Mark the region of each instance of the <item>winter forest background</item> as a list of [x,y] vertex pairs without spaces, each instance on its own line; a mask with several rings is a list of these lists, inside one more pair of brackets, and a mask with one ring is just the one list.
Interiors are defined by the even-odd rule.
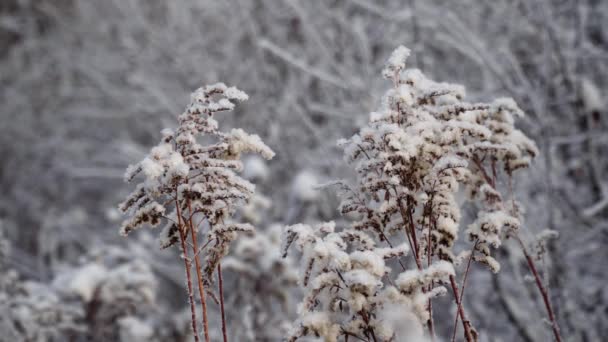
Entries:
[[[256,195],[248,206],[238,212],[238,220],[255,224],[258,233],[236,240],[224,262],[226,307],[231,341],[280,341],[295,318],[301,292],[297,285],[297,253],[281,259],[280,234],[287,224],[349,221],[338,212],[339,199],[334,188],[316,189],[316,185],[354,176],[335,141],[352,135],[365,124],[388,85],[379,75],[394,48],[403,44],[412,50],[407,66],[418,68],[435,80],[463,84],[471,101],[512,96],[526,114],[516,125],[537,143],[540,153],[531,167],[518,173],[514,180],[515,194],[525,209],[522,236],[532,248],[543,248],[542,269],[565,341],[603,341],[608,334],[608,289],[605,276],[608,238],[608,126],[606,106],[608,67],[608,0],[493,1],[351,0],[305,1],[291,0],[163,1],[125,0],[4,0],[0,2],[0,155],[0,188],[0,341],[192,341],[184,277],[177,249],[160,250],[155,230],[142,229],[125,239],[117,233],[124,216],[116,208],[132,188],[122,182],[126,166],[142,159],[159,139],[162,128],[173,127],[195,88],[220,81],[249,93],[249,100],[218,120],[223,128],[240,128],[259,135],[277,155],[269,162],[255,156],[245,156],[243,176],[256,184]],[[546,314],[518,246],[508,240],[494,254],[503,267],[498,275],[474,264],[464,303],[482,341],[551,341],[551,331],[544,319]],[[435,314],[439,335],[450,335],[455,307]],[[210,326],[218,327],[218,304],[209,300]],[[536,246],[538,234],[550,228],[560,235]],[[220,341],[220,329],[212,329],[212,341]]]

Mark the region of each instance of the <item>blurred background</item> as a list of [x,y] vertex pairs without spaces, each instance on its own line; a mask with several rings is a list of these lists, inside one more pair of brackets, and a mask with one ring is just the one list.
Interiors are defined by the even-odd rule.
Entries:
[[[155,231],[143,230],[126,240],[117,234],[122,217],[115,207],[132,188],[122,182],[126,165],[139,161],[158,140],[163,127],[174,127],[193,90],[206,83],[224,82],[246,91],[251,98],[234,112],[219,118],[221,128],[239,127],[259,135],[278,154],[271,162],[249,157],[243,175],[257,184],[258,197],[239,215],[259,227],[256,235],[238,241],[226,263],[228,317],[233,341],[278,341],[293,318],[298,296],[292,259],[280,259],[278,236],[283,225],[328,220],[343,221],[336,209],[339,201],[331,190],[313,190],[316,184],[353,175],[335,144],[338,138],[349,137],[366,121],[388,84],[379,74],[392,49],[402,44],[413,50],[408,63],[436,80],[464,84],[470,100],[489,100],[504,96],[513,97],[527,114],[517,125],[538,143],[541,153],[531,168],[520,173],[515,183],[517,196],[526,208],[525,234],[531,244],[545,228],[559,231],[559,238],[550,240],[542,263],[563,335],[570,341],[601,341],[608,333],[608,291],[604,265],[608,255],[608,125],[606,105],[608,67],[608,0],[489,1],[357,0],[302,1],[298,0],[191,0],[169,1],[131,0],[1,0],[0,5],[0,189],[0,341],[190,341],[182,266],[174,250],[159,250]],[[507,244],[498,254],[504,269],[496,276],[480,268],[471,277],[466,305],[483,341],[550,341],[550,331],[542,319],[544,310],[517,247]],[[437,317],[453,317],[453,312],[436,312]],[[212,301],[212,327],[218,309]],[[449,333],[451,322],[437,328]]]

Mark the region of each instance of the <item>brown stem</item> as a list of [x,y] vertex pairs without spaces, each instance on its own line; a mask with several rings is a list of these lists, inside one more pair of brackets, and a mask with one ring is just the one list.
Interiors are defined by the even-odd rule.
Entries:
[[[411,209],[409,205],[409,197],[408,199],[408,211],[410,215],[406,214],[405,210],[402,203],[400,199],[397,199],[399,205],[400,213],[404,223],[404,230],[409,242],[411,250],[412,250],[418,270],[422,270],[422,267],[418,251],[418,246],[414,231],[415,229],[411,213]],[[407,227],[405,224],[406,221],[409,221],[409,232]]]
[[[393,245],[383,231],[379,230],[378,229],[378,233],[387,243],[387,245],[391,248],[393,248]],[[397,260],[404,272],[407,269],[400,259],[399,257]]]
[[219,284],[218,282],[219,287],[220,305],[221,312],[222,328],[223,340],[224,342],[228,342],[227,334],[226,321],[224,305],[223,283],[222,273],[221,268],[221,264],[218,264],[217,270],[218,272],[218,278]]
[[427,267],[430,267],[432,260],[432,228],[437,225],[436,224],[435,220],[433,218],[433,206],[432,204],[434,195],[432,195],[429,203],[430,207],[428,221],[428,231],[427,252]]
[[[462,307],[462,303],[467,279],[475,250],[478,243],[478,240],[476,240],[468,260],[467,265],[463,279],[459,298],[457,298],[457,304],[458,306]],[[457,311],[454,323],[452,341],[453,342],[455,341],[457,327],[459,316],[460,318],[460,311]]]
[[[206,342],[210,341],[209,337],[209,333],[207,315],[207,307],[206,303],[204,285],[202,279],[202,273],[201,269],[199,256],[198,251],[198,247],[196,230],[193,225],[192,219],[192,215],[190,213],[189,221],[189,225],[190,233],[192,241],[192,247],[194,255],[195,266],[197,275],[197,280],[200,298],[202,305],[204,334]],[[188,199],[188,208],[189,212],[192,213],[191,205],[191,201],[192,200]]]
[[375,333],[373,328],[369,326],[369,318],[365,311],[363,310],[362,309],[359,313],[363,319],[366,325],[368,330],[371,335],[374,342],[377,342],[377,337],[376,339]]
[[496,158],[492,157],[491,165],[492,171],[492,187],[495,188],[496,186],[497,173],[496,164]]
[[[432,208],[433,194],[430,201],[430,211],[428,219],[428,230],[427,253],[427,267],[430,267],[432,260],[432,234],[433,222]],[[428,301],[429,319],[428,327],[431,340],[433,342],[435,341],[434,323],[433,318],[433,312],[432,301],[429,297]],[[429,287],[429,291],[431,291],[434,285],[432,281]]]
[[514,235],[520,246],[523,252],[526,259],[528,265],[535,279],[535,282],[540,292],[547,312],[551,323],[552,329],[554,335],[555,341],[560,342],[562,341],[559,326],[555,318],[555,316],[549,297],[548,292],[541,279],[534,262],[532,258],[529,254],[526,247],[521,239],[518,235],[514,234]]
[[458,289],[455,278],[452,274],[449,278],[456,302],[457,304],[458,312],[462,318],[463,325],[465,337],[468,342],[475,342],[472,331],[471,327],[470,322],[467,318],[463,307],[461,301],[460,304],[458,298],[460,298]]
[[183,227],[181,220],[181,215],[178,201],[176,200],[177,215],[179,224],[178,225],[178,229],[180,237],[181,246],[185,264],[189,302],[191,311],[191,323],[195,342],[199,342],[199,338],[196,323],[196,312],[193,293],[192,284],[191,269],[191,264],[189,260],[186,245],[186,237],[184,236]]
[[485,169],[476,155],[475,157],[474,155],[473,160],[474,162],[482,174],[482,176],[487,183],[493,187],[493,182],[491,178],[488,175]]
[[[411,232],[414,245],[416,249],[416,255],[418,259],[420,259],[419,252],[419,246],[417,242],[415,224],[414,226],[413,213],[411,202],[409,196],[408,198],[408,214]],[[420,264],[420,260],[418,260],[419,265]]]

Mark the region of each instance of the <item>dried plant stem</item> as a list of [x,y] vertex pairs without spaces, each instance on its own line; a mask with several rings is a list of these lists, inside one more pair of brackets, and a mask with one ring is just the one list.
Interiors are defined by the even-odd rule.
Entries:
[[[415,227],[413,222],[413,218],[408,213],[411,214],[411,209],[409,205],[409,200],[408,203],[408,212],[407,214],[404,207],[400,200],[398,200],[399,207],[401,216],[403,220],[404,224],[404,231],[410,245],[410,249],[412,250],[418,270],[422,269],[419,253],[418,246],[415,234]],[[409,222],[409,229],[405,222]]]
[[192,243],[192,247],[194,255],[195,266],[197,275],[197,280],[200,298],[202,306],[203,324],[204,334],[206,342],[210,342],[208,329],[207,310],[204,286],[202,279],[202,274],[198,250],[197,235],[196,229],[194,228],[192,214],[191,204],[191,200],[188,199],[189,220],[188,221]]
[[540,274],[538,272],[534,262],[532,258],[529,254],[525,245],[521,239],[517,234],[513,234],[515,238],[518,242],[523,252],[529,267],[535,279],[535,282],[541,294],[549,319],[551,323],[552,329],[554,336],[556,342],[562,342],[559,326],[555,318],[555,315],[550,301],[548,292],[546,288],[543,284]]
[[413,207],[410,199],[409,196],[407,200],[408,206],[408,216],[410,227],[410,232],[412,235],[413,243],[415,248],[417,263],[418,264],[420,269],[421,269],[421,263],[419,249],[419,245],[417,241],[416,234],[416,229],[414,224],[413,213]]
[[[463,300],[466,283],[468,276],[473,257],[476,248],[478,243],[478,240],[476,240],[470,255],[469,256],[466,269],[464,275],[459,298],[457,298],[457,305],[462,308],[462,302]],[[456,334],[458,321],[460,316],[460,310],[457,310],[457,311],[454,323],[452,341],[453,342],[455,341]]]
[[472,330],[471,328],[470,321],[468,320],[461,302],[459,300],[460,297],[458,288],[455,279],[455,278],[452,274],[449,278],[456,302],[458,310],[458,312],[462,318],[463,325],[465,337],[468,342],[473,342],[476,340],[473,336]]
[[[409,196],[407,199],[407,215],[400,200],[398,201],[401,215],[404,222],[409,221],[409,232],[407,225],[404,225],[404,230],[413,253],[418,270],[422,270],[422,263],[420,255],[420,251],[418,243],[415,232],[415,227],[413,219],[412,207]],[[432,303],[430,298],[428,301],[429,320],[427,325],[432,342],[435,340],[432,312]],[[430,243],[427,247],[430,256]],[[429,231],[429,233],[429,243],[431,240]],[[429,259],[429,266],[430,264],[430,257]]]
[[[428,230],[427,249],[427,267],[431,267],[432,257],[432,229],[435,222],[432,222],[432,205],[433,197],[431,197],[430,203],[430,208],[431,208],[428,219],[428,226],[429,232]],[[433,318],[433,313],[432,300],[430,299],[428,300],[429,320],[428,327],[431,340],[433,342],[435,341],[434,323]],[[429,291],[431,291],[434,286],[434,281],[429,286]]]
[[224,304],[223,283],[222,273],[221,268],[221,264],[218,264],[217,270],[218,276],[218,284],[219,288],[220,304],[221,315],[222,327],[223,341],[228,342],[227,333],[227,327],[225,313]]
[[494,184],[493,180],[489,177],[486,171],[478,157],[475,155],[473,158],[473,160],[475,164],[478,168],[482,174],[482,176],[487,183],[494,188]]
[[178,222],[178,227],[180,238],[181,247],[183,255],[185,266],[187,281],[187,287],[189,299],[190,308],[191,312],[191,323],[195,342],[198,342],[199,340],[198,332],[196,324],[196,311],[195,306],[192,286],[191,267],[191,263],[188,258],[188,255],[186,243],[186,237],[182,228],[186,226],[182,224],[180,209],[178,201],[176,199],[176,203]]
[[367,325],[369,334],[370,334],[374,342],[377,342],[377,337],[376,339],[375,333],[373,327],[370,327],[369,324],[369,317],[364,310],[361,310],[359,313],[361,316],[366,325]]
[[[549,297],[548,292],[544,285],[533,260],[529,254],[525,245],[519,236],[515,233],[511,235],[513,235],[518,242],[526,259],[528,265],[535,279],[535,282],[540,292],[547,312],[550,320],[554,337],[557,342],[561,342],[561,336],[559,326],[555,318],[555,316]],[[511,174],[510,173],[508,178],[509,194],[511,198],[512,206],[511,210],[513,211],[515,207],[515,203],[513,193],[513,187]]]

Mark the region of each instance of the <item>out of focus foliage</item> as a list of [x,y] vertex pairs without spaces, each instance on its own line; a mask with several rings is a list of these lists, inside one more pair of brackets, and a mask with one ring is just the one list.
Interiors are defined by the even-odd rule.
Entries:
[[[0,214],[9,252],[0,251],[15,282],[34,282],[46,288],[33,293],[59,303],[53,310],[76,309],[59,332],[83,336],[109,328],[115,339],[187,338],[188,321],[181,269],[171,252],[159,252],[151,234],[139,231],[134,241],[121,241],[117,232],[120,219],[114,205],[126,195],[121,176],[126,165],[143,157],[163,128],[171,126],[193,88],[220,80],[237,85],[252,99],[225,118],[226,127],[238,127],[257,133],[277,154],[270,163],[252,159],[245,163],[245,170],[268,200],[258,222],[260,243],[276,247],[270,225],[340,220],[335,196],[330,192],[313,190],[313,185],[350,174],[334,142],[340,137],[351,136],[365,121],[384,85],[376,76],[393,49],[403,43],[414,50],[409,64],[436,80],[464,83],[470,96],[477,98],[513,97],[528,115],[517,127],[535,140],[541,151],[533,167],[515,179],[515,190],[524,207],[529,243],[534,244],[536,234],[547,229],[559,231],[559,238],[549,240],[542,253],[552,297],[564,336],[576,341],[596,341],[608,334],[605,313],[608,307],[603,262],[608,256],[604,246],[608,241],[608,132],[606,91],[608,75],[608,2],[596,0],[566,1],[501,1],[343,0],[321,1],[230,0],[226,1],[63,0],[59,1],[9,0],[0,2],[0,152],[2,156]],[[537,318],[540,308],[519,251],[508,244],[498,258],[503,268],[499,276],[473,271],[472,288],[478,295],[464,300],[481,335],[503,340],[544,341],[547,330]],[[231,322],[242,322],[248,326],[242,339],[279,340],[280,322],[269,333],[260,331],[259,324],[290,321],[294,314],[293,305],[282,307],[280,299],[267,306],[253,297],[284,298],[274,287],[286,288],[291,278],[266,280],[272,267],[267,264],[245,278],[235,270],[262,262],[245,259],[250,255],[263,255],[263,262],[275,262],[271,250],[249,250],[236,244],[234,257],[244,259],[225,275],[234,290],[227,292]],[[122,267],[136,267],[167,296],[129,294],[128,301],[147,299],[156,310],[136,311],[106,312],[102,303],[94,316],[87,315],[87,302],[73,290],[77,303],[53,286],[70,273],[93,268],[111,273]],[[94,254],[103,245],[130,256],[124,260]],[[253,313],[268,307],[260,321],[241,320],[243,304]],[[140,327],[135,331],[117,330],[121,323],[125,327]],[[244,286],[245,281],[258,282],[264,286]],[[26,299],[30,290],[18,290]],[[29,298],[18,304],[27,308]]]

